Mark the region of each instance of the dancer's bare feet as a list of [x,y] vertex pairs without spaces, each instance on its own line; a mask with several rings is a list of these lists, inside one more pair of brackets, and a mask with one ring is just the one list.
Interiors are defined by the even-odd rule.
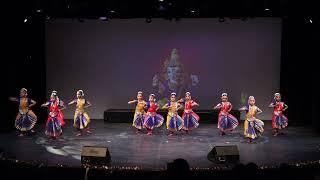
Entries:
[[93,133],[89,130],[86,130],[86,133],[91,134]]

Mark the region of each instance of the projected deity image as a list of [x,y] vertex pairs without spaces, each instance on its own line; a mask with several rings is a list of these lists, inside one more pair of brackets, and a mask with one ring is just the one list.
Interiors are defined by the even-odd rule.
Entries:
[[199,76],[197,75],[191,74],[186,72],[184,66],[180,60],[179,56],[178,51],[177,49],[172,49],[171,54],[168,58],[165,59],[161,65],[160,73],[154,75],[152,84],[155,89],[156,94],[157,92],[158,102],[160,106],[161,106],[168,102],[169,100],[170,95],[172,92],[176,92],[177,96],[177,97],[181,97],[181,95],[187,91],[191,91],[199,85]]

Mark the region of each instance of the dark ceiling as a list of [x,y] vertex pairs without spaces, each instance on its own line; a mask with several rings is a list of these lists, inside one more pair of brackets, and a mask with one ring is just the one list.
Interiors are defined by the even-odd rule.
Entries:
[[33,0],[24,2],[21,5],[23,9],[22,14],[29,15],[33,13],[41,13],[48,17],[63,18],[97,18],[101,17],[114,18],[177,18],[200,17],[204,18],[215,17],[279,17],[290,16],[317,17],[319,13],[319,7],[317,1],[275,0],[193,0]]

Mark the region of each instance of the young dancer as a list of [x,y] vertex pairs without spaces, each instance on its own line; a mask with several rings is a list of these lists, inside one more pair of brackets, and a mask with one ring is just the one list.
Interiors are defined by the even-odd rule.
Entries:
[[273,135],[276,136],[280,133],[280,134],[284,134],[280,132],[280,130],[285,128],[288,124],[288,120],[286,116],[284,116],[283,111],[284,111],[289,107],[283,102],[281,102],[281,97],[280,93],[275,93],[273,102],[269,105],[270,108],[274,108],[272,119],[272,121]]
[[144,127],[147,129],[148,133],[146,134],[151,135],[154,128],[159,127],[163,124],[164,118],[160,115],[155,112],[159,109],[157,102],[156,104],[155,100],[155,96],[154,94],[150,94],[149,97],[149,102],[147,102],[147,106],[146,106],[148,109],[145,118],[144,123]]
[[219,109],[220,111],[218,117],[218,122],[217,127],[220,131],[221,135],[225,135],[226,132],[234,130],[238,125],[238,120],[233,116],[228,112],[230,112],[232,108],[232,104],[229,102],[228,101],[228,97],[227,93],[223,93],[221,96],[221,103],[217,104],[214,108],[215,109]]
[[62,127],[63,127],[65,123],[64,120],[64,116],[62,112],[62,111],[65,107],[63,101],[59,99],[58,94],[57,96],[57,91],[52,91],[49,101],[41,105],[41,107],[48,107],[50,112],[49,111],[49,116],[48,116],[45,128],[45,134],[51,138],[55,139],[55,138],[59,137],[62,133]]
[[169,132],[169,136],[171,136],[176,132],[180,131],[183,127],[184,122],[182,118],[179,116],[177,111],[182,107],[182,105],[176,101],[176,93],[171,93],[170,102],[166,104],[162,107],[164,109],[168,109],[168,112],[166,125]]
[[18,102],[19,104],[19,111],[16,117],[15,124],[15,126],[20,132],[19,136],[24,136],[22,135],[29,133],[27,132],[32,132],[33,134],[34,130],[33,129],[37,121],[37,117],[31,109],[31,107],[35,105],[36,103],[35,101],[27,97],[28,95],[27,89],[23,88],[20,91],[20,97],[16,98],[14,97],[10,97],[9,100],[14,102]]
[[91,133],[88,126],[90,122],[90,118],[86,111],[84,110],[92,105],[91,104],[91,103],[84,98],[84,94],[83,90],[78,90],[76,94],[77,98],[69,103],[67,104],[69,105],[76,104],[76,108],[74,116],[74,122],[73,126],[78,130],[78,132],[76,136],[81,136],[84,129],[87,133]]
[[264,123],[260,120],[255,117],[256,115],[261,113],[262,112],[255,104],[255,98],[252,96],[251,95],[248,99],[248,105],[243,107],[238,110],[242,111],[246,111],[246,116],[244,124],[244,137],[247,138],[249,143],[252,143],[252,140],[256,138],[262,133],[263,133],[264,129],[263,130]]
[[198,122],[200,119],[198,115],[195,112],[194,113],[192,108],[195,106],[199,106],[199,104],[192,100],[190,92],[186,92],[185,97],[185,99],[181,99],[177,102],[182,103],[184,103],[184,112],[182,118],[184,120],[184,124],[183,129],[187,133],[193,129],[198,127],[199,126],[199,122]]
[[140,132],[143,127],[144,121],[145,110],[143,109],[146,107],[146,103],[143,99],[143,92],[141,91],[140,90],[137,94],[137,99],[135,100],[129,101],[128,104],[132,104],[135,103],[136,105],[133,121],[133,122],[132,126],[136,128],[137,129],[137,133]]

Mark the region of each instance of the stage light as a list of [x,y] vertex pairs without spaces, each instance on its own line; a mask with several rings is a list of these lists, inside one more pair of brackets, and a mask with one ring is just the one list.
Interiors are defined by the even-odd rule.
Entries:
[[147,22],[145,23],[151,23],[152,21],[152,19],[148,17],[148,19],[147,17],[145,21]]
[[111,13],[115,13],[115,11],[113,10],[108,11]]
[[48,22],[53,22],[54,18],[51,17],[47,15],[45,17],[45,21]]
[[40,9],[37,9],[36,12],[38,13],[40,13],[44,10]]
[[225,21],[224,17],[219,17],[218,21],[220,22],[224,22]]
[[108,18],[105,16],[103,16],[98,18],[102,21],[108,21]]
[[268,0],[264,0],[263,3],[263,7],[265,12],[271,11],[270,10],[271,4],[269,3],[272,3]]
[[25,24],[28,20],[28,18],[25,18],[24,21]]
[[160,5],[158,9],[160,11],[165,11],[167,9],[164,5]]
[[165,0],[159,0],[159,2],[163,2]]
[[310,17],[309,21],[312,25],[313,22],[312,19]]
[[195,13],[195,10],[192,10],[189,12],[194,13]]

